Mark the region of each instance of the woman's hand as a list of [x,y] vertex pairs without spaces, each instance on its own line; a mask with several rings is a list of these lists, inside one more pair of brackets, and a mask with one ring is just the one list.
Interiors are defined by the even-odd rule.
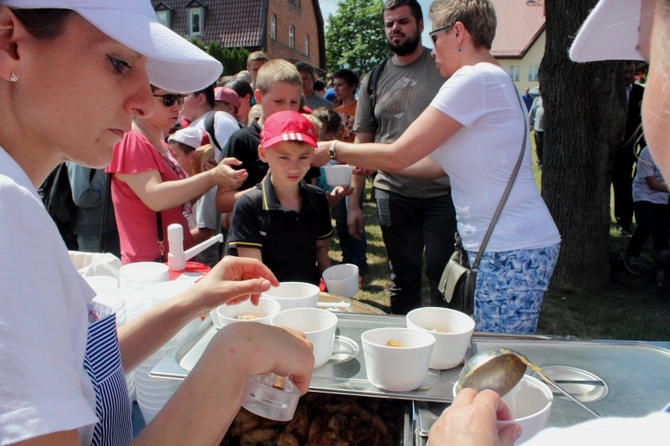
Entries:
[[332,141],[322,141],[317,143],[318,147],[315,150],[311,161],[311,165],[316,167],[320,167],[324,165],[330,161],[328,150]]
[[187,293],[197,293],[200,308],[205,312],[220,305],[238,303],[250,298],[254,304],[258,303],[261,293],[268,290],[272,286],[278,286],[279,282],[271,271],[261,262],[255,259],[226,256],[206,275],[195,284]]
[[521,427],[516,424],[507,425],[498,432],[496,425],[496,420],[508,420],[512,419],[510,411],[505,404],[495,392],[488,390],[478,393],[472,389],[463,389],[458,394],[451,405],[440,416],[430,430],[427,446],[443,446],[448,445],[471,446],[511,446],[521,434]]
[[354,189],[347,185],[348,186],[338,186],[334,187],[332,191],[328,192],[326,195],[329,206],[332,207],[340,201],[347,196],[351,195],[354,191]]
[[229,157],[230,158],[225,158],[213,169],[207,171],[207,173],[213,176],[215,184],[224,188],[231,189],[238,189],[248,177],[248,172],[244,169],[235,170],[230,166],[238,166],[243,163],[235,158]]
[[309,387],[314,364],[313,347],[311,342],[307,340],[302,332],[267,325],[253,322],[242,322],[230,324],[221,329],[209,344],[201,361],[206,357],[210,350],[214,350],[217,357],[229,355],[235,356],[234,361],[244,376],[273,372],[281,376],[289,376],[302,394],[306,393]]

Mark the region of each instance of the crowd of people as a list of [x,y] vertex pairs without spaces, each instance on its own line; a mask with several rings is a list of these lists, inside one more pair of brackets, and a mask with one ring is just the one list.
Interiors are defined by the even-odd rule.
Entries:
[[[24,263],[5,255],[0,282],[0,339],[12,341],[0,343],[0,444],[211,444],[221,439],[238,411],[241,392],[248,374],[271,372],[290,376],[302,394],[308,390],[313,362],[310,343],[298,332],[253,324],[232,324],[218,332],[191,373],[156,418],[133,439],[124,376],[204,310],[246,299],[257,302],[261,293],[284,280],[319,284],[322,272],[332,264],[328,252],[333,233],[339,238],[344,262],[356,264],[366,274],[367,248],[362,208],[366,181],[370,178],[389,266],[391,312],[401,315],[421,306],[445,306],[437,286],[458,235],[471,263],[475,258],[517,162],[521,158],[520,170],[482,256],[476,284],[473,316],[477,331],[534,335],[543,298],[558,258],[561,238],[533,179],[529,126],[534,132],[541,163],[542,100],[526,101],[490,50],[496,31],[496,13],[490,0],[435,0],[430,7],[432,50],[421,46],[424,15],[417,0],[386,0],[382,24],[392,56],[364,76],[346,68],[328,74],[324,83],[310,64],[269,58],[262,50],[249,55],[246,71],[221,78],[222,64],[159,24],[149,1],[0,0],[0,67],[3,129],[0,133],[0,207],[15,218],[2,220],[1,245],[30,256],[41,281],[21,273]],[[194,287],[118,328],[113,315],[97,314],[90,304],[95,294],[70,263],[66,249],[37,192],[50,171],[67,161],[74,201],[81,209],[75,231],[81,250],[118,253],[123,263],[166,260],[166,228],[175,222],[183,226],[184,249],[222,233],[226,242],[201,253],[197,260],[213,268]],[[656,112],[665,109],[663,32],[669,25],[667,0],[636,0],[639,18],[655,24],[640,28],[640,53],[651,62],[644,108],[648,148],[640,152],[634,198],[638,227],[624,258],[634,259],[650,233],[658,251],[668,251],[667,236],[656,223],[658,214],[667,213],[668,190],[662,174],[670,170],[664,153],[666,130]],[[511,445],[520,432],[517,426],[496,431],[495,420],[510,415],[495,393],[464,390],[431,430],[429,444]],[[356,167],[350,186],[331,188],[324,184],[319,167],[329,164],[348,164]],[[574,59],[584,59],[586,29],[575,42]],[[423,273],[431,291],[422,297]],[[601,11],[616,0],[600,0]]]

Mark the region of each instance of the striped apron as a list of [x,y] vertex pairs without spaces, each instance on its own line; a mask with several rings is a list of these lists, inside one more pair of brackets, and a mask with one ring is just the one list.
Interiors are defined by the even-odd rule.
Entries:
[[130,404],[121,358],[116,329],[116,314],[111,314],[89,325],[84,363],[84,367],[92,382],[96,397],[96,415],[99,421],[94,428],[91,446],[126,446],[132,441],[132,429]]

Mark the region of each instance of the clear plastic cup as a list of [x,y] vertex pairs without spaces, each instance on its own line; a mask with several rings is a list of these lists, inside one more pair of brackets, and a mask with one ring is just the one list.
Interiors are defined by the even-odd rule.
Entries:
[[290,378],[279,376],[273,373],[254,375],[249,376],[242,395],[241,404],[248,411],[264,418],[280,421],[288,421],[292,419],[299,401],[300,393],[293,383]]

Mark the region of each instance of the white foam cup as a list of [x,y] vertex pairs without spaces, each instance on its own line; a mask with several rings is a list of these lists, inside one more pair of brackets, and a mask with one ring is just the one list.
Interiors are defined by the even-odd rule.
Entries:
[[314,346],[313,352],[315,360],[314,367],[317,368],[327,363],[331,356],[338,319],[335,314],[327,310],[312,308],[297,308],[282,311],[273,316],[271,320],[271,325],[294,329],[304,333],[306,337]]
[[455,310],[438,307],[424,307],[412,310],[406,316],[407,327],[412,330],[430,333],[436,340],[431,357],[430,368],[441,370],[449,369],[457,366],[463,362],[466,351],[470,343],[475,326],[475,322],[470,316]]
[[276,287],[272,287],[267,291],[263,292],[261,296],[277,301],[281,306],[281,311],[294,308],[316,308],[318,303],[319,295],[320,291],[318,286],[309,283],[297,282],[282,282]]
[[323,272],[322,276],[327,288],[328,292],[337,295],[347,298],[351,298],[357,294],[359,290],[359,268],[354,264],[345,263],[329,267]]

